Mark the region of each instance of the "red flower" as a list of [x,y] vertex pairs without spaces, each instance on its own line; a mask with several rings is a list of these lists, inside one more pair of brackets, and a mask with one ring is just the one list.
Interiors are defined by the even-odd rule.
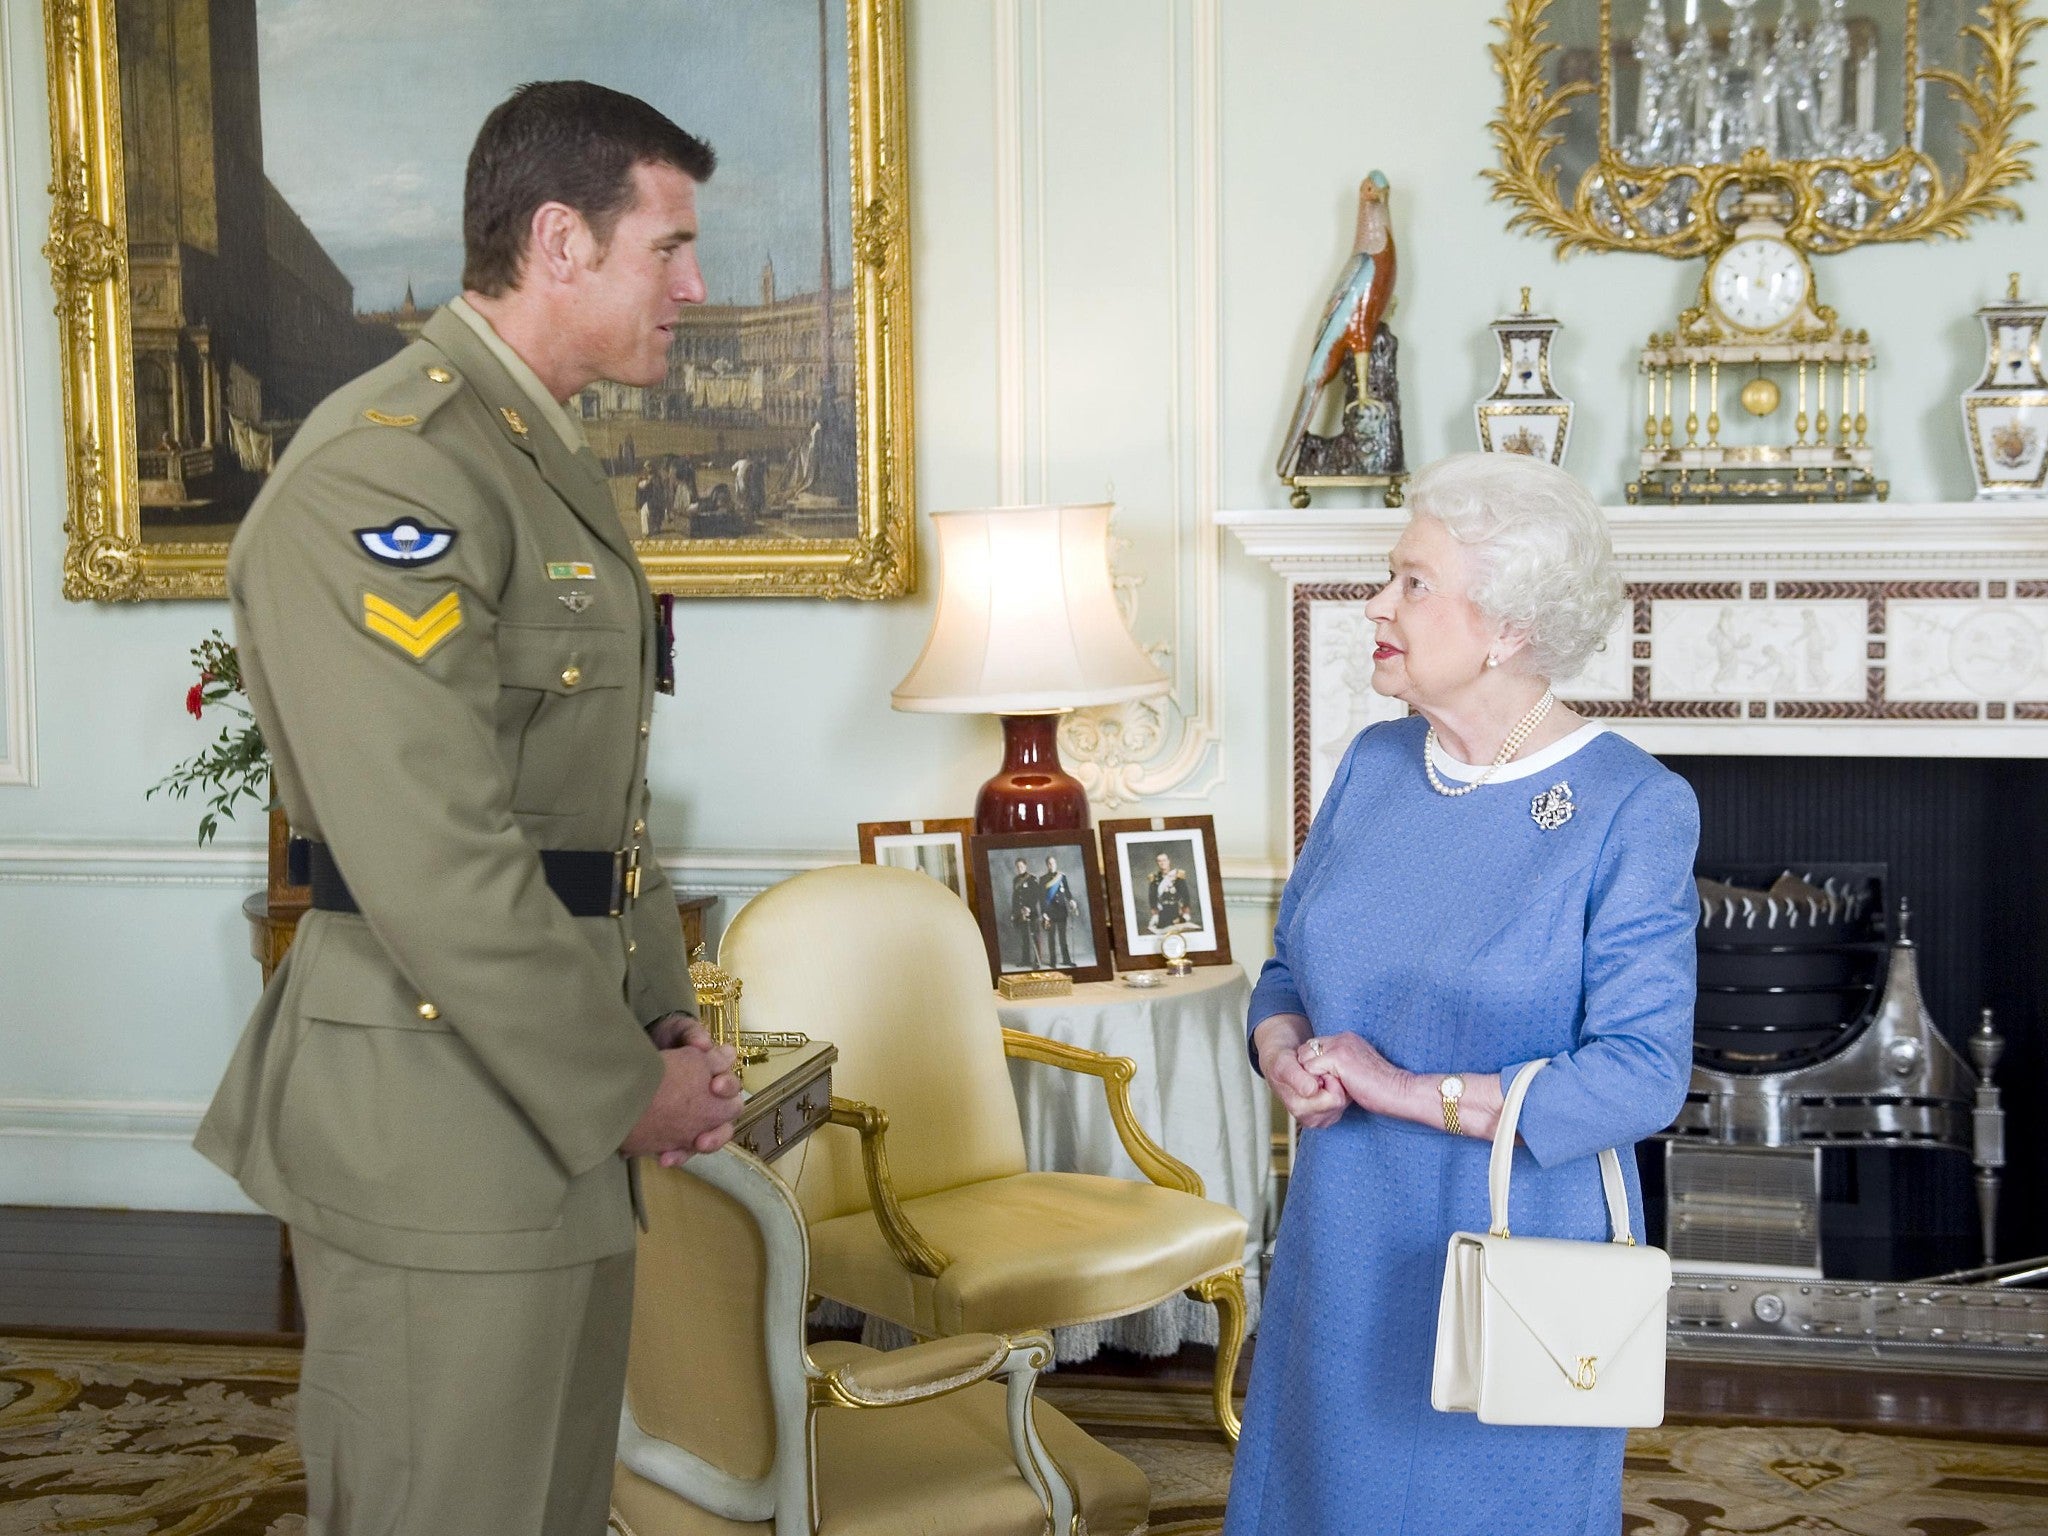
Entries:
[[202,718],[203,693],[203,684],[194,684],[188,691],[185,702],[185,706],[188,712],[196,719]]

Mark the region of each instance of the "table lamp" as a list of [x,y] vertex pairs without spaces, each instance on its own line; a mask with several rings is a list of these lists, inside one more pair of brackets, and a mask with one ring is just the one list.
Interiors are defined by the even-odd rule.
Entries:
[[1125,702],[1166,692],[1171,683],[1140,649],[1125,625],[1112,588],[1108,559],[1109,504],[945,510],[930,514],[940,553],[940,598],[923,652],[892,694],[893,707],[903,711],[995,713],[1004,721],[1005,755],[1001,769],[982,786],[975,806],[978,833],[1087,828],[1090,818],[1085,789],[1060,765],[1057,743],[1058,716],[1072,709]]

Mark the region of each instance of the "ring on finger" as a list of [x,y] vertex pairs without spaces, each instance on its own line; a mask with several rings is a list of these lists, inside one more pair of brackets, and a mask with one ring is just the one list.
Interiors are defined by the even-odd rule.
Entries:
[[1312,1059],[1318,1057],[1324,1053],[1325,1047],[1320,1037],[1311,1037],[1306,1043],[1307,1055]]

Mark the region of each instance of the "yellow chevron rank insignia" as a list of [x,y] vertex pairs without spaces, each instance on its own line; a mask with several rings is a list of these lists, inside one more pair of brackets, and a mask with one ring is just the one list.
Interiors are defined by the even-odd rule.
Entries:
[[385,599],[366,592],[363,596],[364,624],[370,632],[389,641],[416,660],[421,660],[462,626],[463,619],[459,593],[451,591],[416,617]]

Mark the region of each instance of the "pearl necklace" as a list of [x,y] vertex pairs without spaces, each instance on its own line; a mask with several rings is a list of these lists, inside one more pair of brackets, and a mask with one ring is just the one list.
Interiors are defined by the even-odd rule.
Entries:
[[1428,782],[1437,793],[1449,797],[1465,796],[1485,784],[1497,771],[1515,757],[1523,744],[1544,719],[1555,701],[1553,693],[1547,689],[1543,695],[1507,736],[1494,760],[1475,780],[1457,787],[1446,784],[1435,768],[1433,758],[1440,745],[1435,725],[1430,726],[1425,739],[1424,761]]

